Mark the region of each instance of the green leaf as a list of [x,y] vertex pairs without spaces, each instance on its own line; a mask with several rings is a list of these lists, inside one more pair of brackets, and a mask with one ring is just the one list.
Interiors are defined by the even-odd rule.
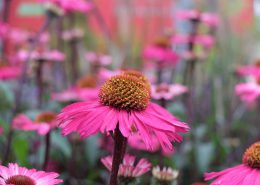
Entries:
[[27,140],[25,139],[16,137],[16,139],[15,137],[13,141],[12,150],[13,150],[17,160],[19,163],[19,165],[26,166],[27,166],[28,162],[28,159],[27,159],[29,151],[29,145]]

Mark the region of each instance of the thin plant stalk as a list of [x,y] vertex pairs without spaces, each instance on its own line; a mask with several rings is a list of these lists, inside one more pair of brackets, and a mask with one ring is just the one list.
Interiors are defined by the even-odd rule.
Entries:
[[117,185],[117,180],[119,168],[120,164],[121,164],[126,150],[127,138],[125,138],[122,134],[119,129],[119,124],[118,124],[115,130],[113,135],[114,137],[114,146],[113,159],[112,168],[111,172],[109,185]]
[[[51,22],[51,17],[47,16],[42,26],[36,35],[30,46],[29,53],[27,58],[24,63],[22,68],[22,72],[21,76],[18,81],[18,85],[16,90],[15,93],[15,100],[16,104],[13,109],[12,112],[11,117],[13,117],[18,113],[21,103],[22,90],[25,83],[26,83],[27,77],[27,71],[31,57],[33,51],[37,46],[39,39],[41,35],[49,26]],[[10,125],[10,127],[7,136],[6,151],[5,149],[3,160],[3,164],[5,164],[8,162],[10,154],[11,145],[13,137],[14,131]]]
[[47,167],[49,160],[50,153],[51,141],[51,130],[47,135],[46,133],[45,140],[45,149],[44,160],[42,169],[45,170],[47,169]]
[[40,108],[42,107],[43,97],[43,92],[44,88],[43,85],[44,87],[43,80],[43,66],[45,61],[41,60],[39,60],[37,64],[36,75],[36,79],[38,88],[38,92],[37,96],[38,100],[38,107]]

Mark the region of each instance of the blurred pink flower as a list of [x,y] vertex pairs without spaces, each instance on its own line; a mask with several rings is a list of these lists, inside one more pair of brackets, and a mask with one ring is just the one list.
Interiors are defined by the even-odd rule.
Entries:
[[220,21],[220,19],[218,15],[213,13],[212,13],[205,12],[201,14],[200,20],[205,24],[211,27],[217,27],[219,25]]
[[72,28],[74,29],[67,30],[62,33],[62,38],[66,41],[70,41],[77,40],[81,39],[84,35],[84,31],[82,29],[78,28]]
[[176,12],[176,18],[182,20],[198,20],[200,19],[200,15],[201,13],[197,10],[194,9],[190,10],[180,10]]
[[60,179],[55,179],[60,175],[54,172],[36,171],[36,169],[28,169],[24,167],[19,167],[18,164],[14,163],[9,163],[7,167],[0,165],[0,184],[3,185],[52,185],[59,184],[64,181]]
[[16,28],[12,28],[12,30],[11,28],[8,34],[8,39],[14,43],[19,44],[24,43],[28,41],[30,37],[30,33],[27,31],[20,29]]
[[48,134],[51,130],[51,129],[56,127],[55,121],[56,115],[56,114],[52,112],[44,112],[40,114],[39,114],[34,121],[32,120],[24,114],[20,114],[18,115],[13,119],[12,126],[15,129],[27,131],[37,131],[39,135],[44,135]]
[[100,54],[93,52],[87,52],[85,56],[86,60],[93,64],[99,65],[102,66],[107,66],[111,64],[112,62],[112,57],[108,55]]
[[7,36],[9,32],[9,25],[6,23],[0,22],[0,38],[4,39],[3,38],[5,39]]
[[19,75],[20,77],[21,72],[21,68],[18,66],[7,66],[3,65],[5,66],[0,66],[0,80],[7,80],[17,78]]
[[236,73],[241,76],[252,76],[258,79],[259,77],[260,79],[260,67],[257,65],[249,65],[247,66],[242,66],[237,68]]
[[186,52],[181,53],[181,57],[186,60],[202,60],[207,58],[208,54],[207,52],[203,51],[202,51],[198,53],[193,52],[189,51],[184,51]]
[[242,101],[246,101],[245,102],[250,104],[254,102],[258,97],[260,94],[260,85],[256,84],[258,83],[253,82],[249,82],[247,83],[241,83],[236,85],[235,90],[236,94],[240,97]]
[[[151,135],[151,139],[153,146],[154,146],[152,150],[147,148],[145,144],[140,135],[136,134],[132,134],[128,139],[128,144],[133,148],[139,150],[151,152],[155,152],[159,151],[161,147],[160,148],[160,143],[156,136],[155,135]],[[167,148],[162,148],[162,154],[165,156],[171,156],[174,152],[174,150],[170,150]],[[182,138],[180,138],[176,137],[176,141],[181,142],[182,140]]]
[[159,62],[163,65],[169,64],[170,65],[174,65],[178,62],[179,58],[179,56],[170,48],[162,48],[155,46],[149,46],[144,49],[143,54],[144,59],[151,60],[155,62]]
[[238,165],[230,168],[228,168],[222,171],[218,172],[205,173],[205,180],[216,179],[209,185],[256,185],[260,184],[260,169],[259,171],[260,165],[260,160],[259,156],[260,152],[260,142],[258,141],[247,149],[243,156],[243,164]]
[[[149,101],[150,97],[150,93],[146,85],[139,78],[128,75],[117,75],[106,81],[99,93],[99,99],[92,101],[76,103],[65,107],[58,116],[58,121],[62,131],[63,135],[67,135],[73,132],[78,132],[83,139],[99,132],[103,133],[107,133],[110,131],[114,131],[118,125],[120,131],[124,137],[128,137],[133,133],[140,133],[145,144],[149,149],[153,149],[151,135],[157,135],[156,136],[163,148],[167,148],[172,149],[172,145],[171,141],[174,141],[179,136],[179,132],[187,132],[189,129],[188,125],[180,121],[166,110],[160,106]],[[122,93],[124,92],[130,92],[128,93]]]
[[40,0],[40,2],[45,3],[52,3],[60,8],[65,12],[67,13],[76,12],[87,13],[91,10],[93,9],[93,5],[91,3],[84,0]]
[[54,100],[60,102],[72,102],[79,101],[78,93],[77,92],[74,88],[70,88],[70,89],[62,91],[63,92],[58,92],[52,93],[51,97],[53,101]]
[[182,94],[188,91],[188,88],[180,84],[168,84],[165,83],[157,85],[152,85],[151,90],[151,96],[152,98],[157,100],[161,99],[170,100],[174,98],[174,97]]
[[204,46],[206,48],[210,48],[214,45],[215,41],[214,37],[213,37],[210,35],[197,35],[197,36],[193,38],[193,42],[196,44],[198,44]]
[[[65,59],[65,54],[57,50],[53,50],[39,51],[36,50],[32,52],[30,56],[32,60],[40,60],[56,62],[63,62]],[[29,56],[29,52],[26,50],[19,50],[16,55],[18,60],[22,62],[25,62],[28,58]]]
[[185,35],[180,34],[173,36],[171,39],[172,43],[176,45],[177,44],[186,44],[190,42],[194,42],[192,43],[197,44],[204,46],[206,48],[210,48],[214,45],[215,41],[214,37],[213,37],[210,35],[197,35],[194,37],[189,36],[191,35]]
[[[136,157],[128,154],[127,153],[124,157],[123,161],[120,165],[118,175],[120,177],[135,177],[133,178],[139,177],[151,170],[151,164],[147,159],[143,158],[136,164],[135,163]],[[112,156],[108,156],[103,158],[102,157],[101,161],[108,170],[111,171],[112,169]]]
[[0,127],[0,134],[1,136],[4,132],[4,129],[1,125]]

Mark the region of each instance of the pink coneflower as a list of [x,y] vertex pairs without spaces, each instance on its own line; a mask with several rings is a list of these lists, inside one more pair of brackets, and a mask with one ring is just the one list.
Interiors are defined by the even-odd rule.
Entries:
[[243,156],[243,164],[238,165],[224,170],[223,171],[217,172],[205,173],[205,180],[216,179],[209,185],[256,185],[260,184],[260,142],[258,141],[249,147],[246,151]]
[[79,101],[79,97],[77,92],[74,88],[70,88],[70,89],[65,90],[61,92],[58,92],[52,93],[51,98],[56,101],[61,102],[72,102]]
[[140,134],[145,144],[148,148],[153,149],[151,135],[156,135],[162,147],[172,149],[171,141],[176,141],[179,136],[178,132],[187,132],[189,128],[186,124],[180,121],[160,106],[150,102],[150,92],[147,85],[141,79],[131,75],[122,74],[113,77],[106,81],[99,93],[99,100],[87,102],[75,103],[64,108],[58,116],[58,120],[63,134],[67,135],[75,131],[79,132],[82,138],[84,138],[99,132],[105,133],[115,130],[117,126],[124,137],[128,137],[134,133]]
[[55,179],[60,175],[54,172],[36,171],[36,169],[28,169],[24,167],[19,167],[18,164],[14,163],[9,163],[8,167],[2,166],[0,166],[0,184],[3,185],[52,185],[59,184],[64,181],[60,179]]
[[24,114],[20,114],[15,117],[12,123],[12,127],[15,129],[27,131],[38,131],[36,132],[40,135],[44,135],[48,134],[51,130],[51,129],[56,127],[55,121],[56,115],[55,113],[51,112],[43,112],[37,116],[35,120],[32,120]]
[[13,66],[3,65],[1,66],[0,64],[0,80],[7,80],[17,78],[21,73],[21,68],[18,66]]
[[165,84],[154,85],[152,86],[151,91],[151,96],[152,98],[157,100],[162,99],[168,100],[172,99],[176,96],[178,96],[188,91],[188,88],[180,84],[167,84],[163,83]]
[[206,48],[210,48],[214,45],[215,41],[214,37],[213,37],[209,35],[197,35],[197,36],[193,38],[193,42],[196,44],[202,45],[202,46]]
[[236,85],[235,90],[236,94],[240,97],[242,101],[246,101],[245,102],[250,104],[254,102],[258,97],[260,94],[260,85],[258,83],[254,82],[250,82],[246,83],[241,83]]
[[[118,175],[120,179],[120,177],[129,178],[134,178],[139,177],[151,170],[151,164],[147,159],[143,158],[136,164],[135,165],[136,157],[128,154],[127,153],[124,157],[123,161],[120,165]],[[111,171],[112,169],[112,156],[108,156],[103,158],[102,157],[101,161],[108,170]]]

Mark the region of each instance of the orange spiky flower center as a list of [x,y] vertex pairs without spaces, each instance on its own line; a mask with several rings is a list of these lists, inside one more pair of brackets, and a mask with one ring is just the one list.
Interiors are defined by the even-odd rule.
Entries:
[[49,123],[55,120],[56,118],[56,113],[52,112],[44,112],[40,114],[36,117],[35,121],[38,123],[43,123],[41,122],[48,123]]
[[150,91],[151,88],[149,80],[140,72],[135,70],[125,70],[121,73],[124,75],[129,75],[137,78],[143,82],[146,86],[149,91]]
[[29,177],[24,175],[16,175],[9,177],[5,182],[6,184],[21,185],[36,185],[35,181]]
[[257,142],[250,146],[246,151],[243,156],[243,163],[249,166],[250,167],[260,169],[260,141],[258,142]]
[[97,78],[95,76],[89,75],[90,76],[86,76],[77,81],[77,86],[81,88],[92,88],[96,87],[97,83]]
[[154,45],[162,48],[170,48],[171,46],[170,39],[169,41],[168,37],[164,36],[160,36],[162,37],[157,37],[154,41]]
[[105,84],[101,87],[99,95],[100,101],[103,104],[120,110],[135,111],[141,111],[145,109],[146,109],[150,99],[150,92],[147,88],[145,84],[138,78],[133,76],[127,75],[121,74],[123,75],[118,75],[111,78],[106,81]]

